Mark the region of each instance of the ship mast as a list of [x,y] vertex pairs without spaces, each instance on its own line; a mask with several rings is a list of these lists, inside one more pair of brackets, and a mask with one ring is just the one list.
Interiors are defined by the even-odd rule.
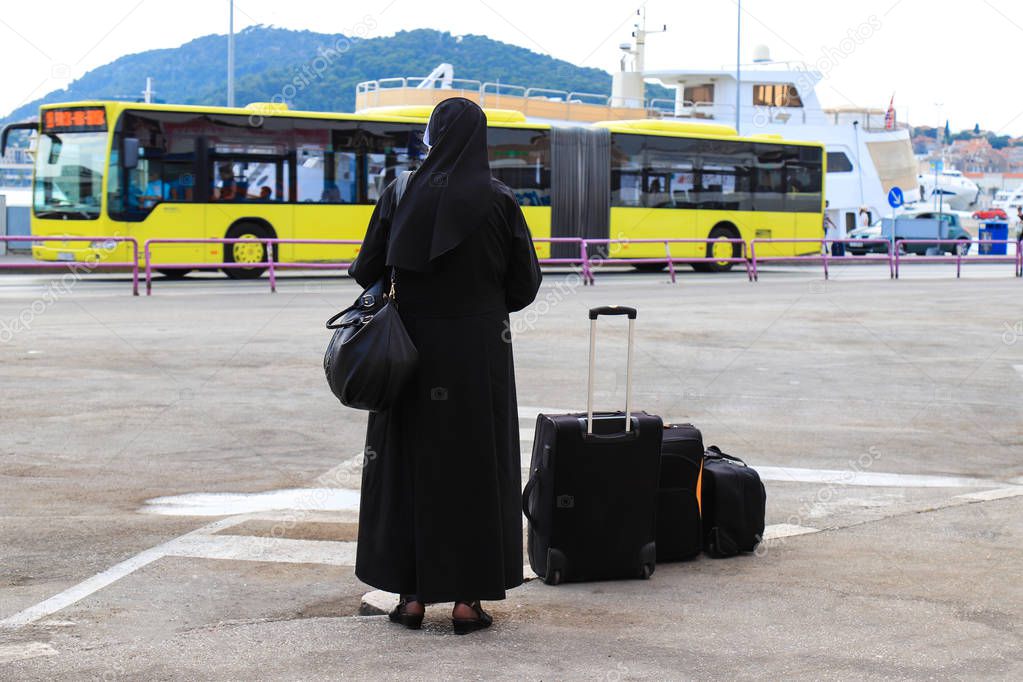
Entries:
[[612,93],[611,106],[641,108],[645,106],[645,87],[643,77],[645,62],[645,53],[646,35],[664,32],[668,29],[665,23],[659,31],[648,31],[646,27],[645,7],[635,11],[640,18],[634,26],[632,33],[633,42],[622,42],[619,47],[623,53],[620,62],[620,71],[612,76]]

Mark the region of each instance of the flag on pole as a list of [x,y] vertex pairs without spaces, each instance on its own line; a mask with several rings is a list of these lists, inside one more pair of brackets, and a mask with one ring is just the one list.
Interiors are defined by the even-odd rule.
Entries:
[[885,114],[884,123],[885,130],[891,130],[895,128],[895,119],[896,113],[893,106],[894,94],[893,94],[890,100],[889,106]]

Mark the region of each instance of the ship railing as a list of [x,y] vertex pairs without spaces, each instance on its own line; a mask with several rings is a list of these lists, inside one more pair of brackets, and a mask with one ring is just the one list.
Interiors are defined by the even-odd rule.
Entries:
[[734,119],[734,105],[709,101],[698,101],[684,100],[680,109],[676,100],[665,98],[654,98],[648,101],[647,108],[648,112],[657,114],[664,118],[703,119],[723,119],[727,120]]
[[[626,108],[616,105],[612,96],[608,94],[524,86],[515,84],[454,78],[449,81],[436,80],[429,89],[445,89],[477,94],[481,105],[499,108],[504,105],[520,108],[528,117],[530,113],[529,100],[544,102],[546,104],[562,104],[565,108],[564,115],[570,116],[573,105],[607,108],[609,118],[616,118],[612,110]],[[676,109],[677,104],[675,98],[651,98],[634,108],[645,110],[648,115],[666,118],[693,118],[704,119],[727,118],[734,115],[734,105],[697,101],[686,101],[681,112]],[[379,106],[379,93],[386,90],[413,89],[425,81],[427,77],[391,77],[360,82],[356,86],[356,96],[363,100],[362,106]],[[507,97],[520,98],[522,102],[502,102]],[[541,113],[550,114],[549,110]]]
[[497,103],[500,104],[500,98],[510,96],[524,98],[527,90],[525,86],[495,82],[484,82],[481,87],[480,92],[481,106],[486,107],[488,97],[497,98]]

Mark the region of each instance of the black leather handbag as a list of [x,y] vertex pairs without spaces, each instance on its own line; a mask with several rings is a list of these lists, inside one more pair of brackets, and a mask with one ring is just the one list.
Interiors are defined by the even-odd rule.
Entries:
[[324,357],[324,368],[329,386],[341,403],[349,407],[373,411],[382,411],[391,407],[418,365],[418,353],[404,326],[395,305],[395,274],[392,269],[390,279],[384,277],[365,291],[353,305],[329,319],[325,327],[335,330]]
[[[396,271],[392,268],[389,276],[385,276],[363,292],[353,305],[330,318],[325,326],[335,331],[324,355],[324,369],[329,386],[341,403],[349,407],[379,412],[390,408],[418,366],[418,353],[395,307],[396,295]],[[406,170],[399,178],[396,187],[396,204],[400,201],[413,173]]]

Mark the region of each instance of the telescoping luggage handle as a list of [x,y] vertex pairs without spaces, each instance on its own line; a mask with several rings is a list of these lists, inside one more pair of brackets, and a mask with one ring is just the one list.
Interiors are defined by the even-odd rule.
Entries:
[[587,435],[593,435],[593,406],[595,355],[595,341],[597,318],[603,315],[628,315],[628,340],[626,401],[625,408],[625,432],[631,432],[631,368],[633,357],[634,324],[638,313],[635,308],[620,306],[602,306],[589,309],[590,329],[589,366],[587,403]]

